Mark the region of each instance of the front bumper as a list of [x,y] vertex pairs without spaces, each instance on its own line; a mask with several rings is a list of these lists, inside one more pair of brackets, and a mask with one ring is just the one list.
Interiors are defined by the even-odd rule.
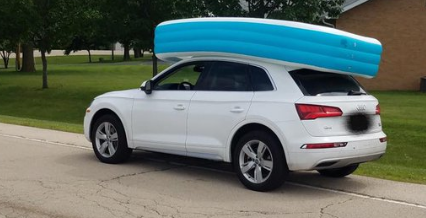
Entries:
[[84,117],[84,134],[86,138],[89,142],[91,142],[90,135],[90,133],[91,121],[94,113],[92,112],[86,112],[86,115]]

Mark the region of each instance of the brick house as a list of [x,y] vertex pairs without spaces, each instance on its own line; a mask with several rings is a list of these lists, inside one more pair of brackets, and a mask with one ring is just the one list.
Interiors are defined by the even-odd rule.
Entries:
[[373,37],[378,39],[383,45],[383,54],[379,72],[377,77],[373,79],[364,79],[360,78],[359,81],[369,90],[419,90],[420,84],[420,78],[426,76],[426,0],[347,0],[344,5],[344,11],[336,21],[336,28],[362,35]]

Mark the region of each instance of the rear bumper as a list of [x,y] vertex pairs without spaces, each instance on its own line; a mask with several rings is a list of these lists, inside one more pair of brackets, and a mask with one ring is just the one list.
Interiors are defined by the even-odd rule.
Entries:
[[[288,168],[292,171],[314,170],[321,169],[325,169],[342,167],[353,164],[377,160],[385,154],[387,145],[387,142],[381,142],[380,139],[387,136],[381,131],[376,133],[345,136],[314,137],[309,134],[299,122],[294,122],[291,129],[287,128],[283,128],[287,125],[283,125],[281,129],[282,133],[285,138],[283,141],[283,147],[286,153]],[[301,149],[302,145],[306,144],[327,143],[337,143],[340,142],[347,142],[346,147],[315,149]]]
[[385,153],[378,153],[376,154],[372,154],[365,156],[360,156],[345,158],[329,159],[323,160],[316,165],[313,169],[315,170],[324,169],[335,168],[344,167],[349,165],[362,163],[377,160],[381,158],[384,154]]
[[[385,154],[387,143],[385,142],[380,142],[379,137],[373,138],[375,139],[355,141],[347,141],[348,143],[346,147],[340,148],[314,149],[313,150],[307,149],[302,149],[298,152],[289,152],[290,159],[289,168],[294,171],[323,169],[343,167],[353,164],[377,160]],[[330,140],[335,141],[331,136]],[[340,143],[340,140],[336,141]]]

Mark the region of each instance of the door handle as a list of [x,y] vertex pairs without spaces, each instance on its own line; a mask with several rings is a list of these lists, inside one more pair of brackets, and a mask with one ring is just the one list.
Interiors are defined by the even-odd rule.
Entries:
[[185,110],[185,108],[183,104],[179,104],[175,106],[174,109],[177,110]]
[[244,111],[244,109],[238,106],[236,106],[230,110],[231,112],[236,113],[240,113]]

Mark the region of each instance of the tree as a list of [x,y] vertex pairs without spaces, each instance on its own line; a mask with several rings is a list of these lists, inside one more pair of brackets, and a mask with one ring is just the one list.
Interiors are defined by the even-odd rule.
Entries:
[[[268,4],[263,7],[257,8],[252,12],[255,14],[260,15],[260,13],[264,13],[269,18],[281,19],[297,21],[320,24],[324,19],[329,18],[336,18],[340,14],[342,9],[341,6],[345,0],[294,0],[292,1],[278,0],[274,1],[268,5]],[[255,0],[251,0],[250,2],[256,2]]]
[[[172,0],[105,0],[103,10],[105,15],[104,20],[108,24],[107,33],[123,45],[124,49],[124,60],[130,59],[129,51],[132,47],[137,50],[153,50],[154,29],[160,22],[167,20],[199,16],[200,14],[195,0],[178,1]],[[153,55],[154,66],[155,66],[156,60],[155,55]],[[154,67],[154,74],[156,74],[156,67]]]
[[226,1],[218,0],[204,0],[197,3],[199,8],[202,8],[204,15],[213,16],[242,16],[246,17],[271,18],[305,22],[310,23],[321,23],[324,18],[335,18],[340,14],[342,9],[341,6],[345,0],[230,0]]
[[246,16],[247,13],[244,8],[244,1],[236,0],[229,0],[225,1],[217,0],[204,0],[202,1],[196,1],[196,4],[199,11],[203,16],[212,17],[210,16],[221,17],[239,17]]
[[95,36],[91,37],[87,36],[89,35],[82,35],[76,36],[72,41],[70,45],[68,45],[65,49],[65,54],[68,55],[72,52],[74,52],[82,50],[86,50],[88,53],[88,57],[89,63],[93,63],[92,62],[91,50],[106,50],[110,49],[111,45],[111,43],[106,42],[102,39]]
[[31,25],[31,19],[29,11],[27,5],[31,0],[0,0],[0,15],[0,45],[1,55],[6,67],[7,67],[9,59],[11,52],[15,50],[17,44],[27,39],[26,37],[28,33],[29,28]]
[[50,52],[54,46],[61,47],[67,45],[72,40],[75,30],[75,22],[78,22],[78,18],[74,14],[80,14],[80,6],[83,0],[76,0],[72,1],[62,0],[32,0],[29,4],[31,11],[32,27],[30,30],[29,36],[34,46],[40,50],[43,68],[42,87],[44,89],[48,88],[47,71],[47,64],[46,53]]
[[91,0],[87,0],[85,1],[81,1],[78,12],[79,14],[74,15],[79,18],[78,21],[73,23],[74,26],[73,29],[78,30],[71,43],[65,49],[65,54],[69,54],[80,50],[86,50],[89,55],[89,62],[92,62],[91,54],[91,50],[100,49],[110,49],[112,42],[105,33],[104,29],[106,25],[103,25],[105,15],[102,13],[101,8],[99,1]]
[[138,28],[141,28],[141,20],[139,15],[140,11],[137,10],[142,1],[143,0],[104,0],[102,3],[102,12],[104,16],[102,22],[105,27],[104,30],[111,40],[120,42],[124,46],[124,51],[123,60],[130,60],[130,51],[132,42],[137,36],[142,31]]
[[22,45],[22,55],[23,53],[22,62],[22,66],[20,71],[23,72],[35,72],[36,70],[34,60],[34,47],[32,42],[30,41],[28,41],[23,44]]
[[[141,16],[143,26],[141,34],[139,34],[137,39],[144,42],[147,48],[148,49],[153,50],[154,46],[154,39],[155,27],[159,24],[164,21],[176,19],[195,17],[199,17],[203,14],[205,10],[203,4],[200,4],[201,1],[197,0],[176,1],[172,0],[157,0],[153,1],[147,0],[141,4],[139,10],[141,10],[140,16]],[[153,73],[154,77],[158,72],[157,65],[157,58],[154,52],[152,57],[153,65]]]
[[134,55],[135,58],[143,57],[145,51],[152,51],[152,49],[151,40],[145,39],[144,40],[140,39],[135,39],[137,40],[133,40],[132,45],[133,45]]
[[5,70],[6,69],[8,69],[9,59],[10,61],[10,56],[12,52],[14,49],[15,45],[9,41],[7,40],[2,40],[4,41],[0,41],[0,55],[3,60]]

